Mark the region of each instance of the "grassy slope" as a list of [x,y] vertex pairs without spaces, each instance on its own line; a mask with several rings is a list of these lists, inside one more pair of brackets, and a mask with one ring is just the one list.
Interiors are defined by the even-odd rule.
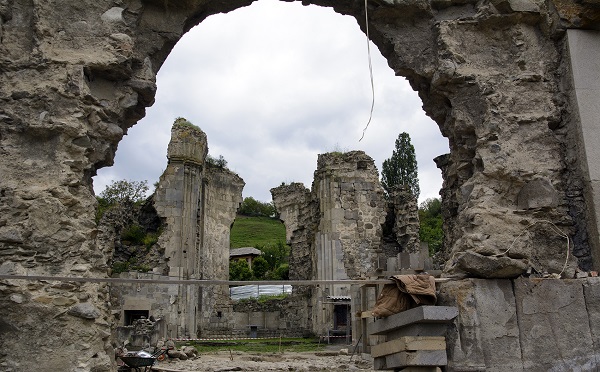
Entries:
[[274,245],[279,241],[285,243],[286,237],[285,226],[278,220],[265,217],[248,217],[238,215],[231,230],[230,243],[230,248],[251,247],[257,247],[270,245]]

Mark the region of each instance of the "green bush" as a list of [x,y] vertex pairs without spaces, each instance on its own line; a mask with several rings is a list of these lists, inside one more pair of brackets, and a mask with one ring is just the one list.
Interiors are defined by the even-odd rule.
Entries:
[[238,215],[239,214],[247,216],[260,217],[275,217],[277,213],[276,209],[273,202],[262,202],[257,200],[251,197],[244,198],[238,211]]
[[265,279],[265,276],[269,270],[269,265],[267,261],[262,256],[258,256],[253,260],[252,265],[252,271],[254,278],[259,279],[257,280]]
[[112,273],[114,274],[118,274],[124,272],[129,271],[129,263],[127,262],[122,262],[118,261],[120,262],[114,262],[111,268],[112,268]]
[[285,263],[283,264],[282,264],[274,270],[269,278],[271,280],[289,280],[289,264]]
[[141,226],[137,224],[133,224],[125,228],[121,233],[121,241],[128,242],[134,245],[141,245],[145,244],[144,241],[146,234],[145,230]]
[[158,239],[160,235],[160,232],[156,232],[154,233],[150,233],[144,236],[143,240],[142,238],[142,242],[146,247],[148,251],[152,246],[158,242]]
[[242,259],[230,262],[229,269],[229,280],[236,281],[247,281],[252,279],[253,275],[251,270],[248,265],[247,261]]

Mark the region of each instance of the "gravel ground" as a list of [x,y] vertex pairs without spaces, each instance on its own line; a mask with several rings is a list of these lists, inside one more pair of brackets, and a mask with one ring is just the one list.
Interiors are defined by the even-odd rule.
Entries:
[[184,361],[176,360],[167,360],[159,363],[153,370],[166,372],[173,371],[183,371],[188,372],[197,371],[216,372],[239,371],[307,371],[317,372],[323,371],[346,371],[369,372],[373,371],[372,360],[362,359],[360,355],[353,356],[341,354],[337,351],[286,353],[255,353],[219,351],[214,353],[203,353],[197,359]]

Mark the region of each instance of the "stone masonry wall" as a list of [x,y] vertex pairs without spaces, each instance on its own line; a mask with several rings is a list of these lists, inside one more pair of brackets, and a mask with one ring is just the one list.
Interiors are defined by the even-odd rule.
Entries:
[[[577,236],[575,249],[588,266],[599,258],[600,243],[585,222],[600,214],[599,208],[584,209],[580,198],[590,198],[590,182],[566,182],[570,179],[583,179],[582,168],[600,166],[584,157],[567,158],[568,131],[578,131],[576,112],[579,108],[563,84],[569,49],[564,48],[567,29],[597,29],[600,12],[596,1],[544,0],[380,0],[368,2],[369,35],[396,74],[405,76],[423,100],[423,108],[449,140],[450,148],[445,174],[453,180],[447,184],[451,207],[452,231],[448,231],[446,273],[455,276],[475,275],[483,278],[517,276],[533,265],[538,270],[571,277],[578,263],[573,259],[564,267],[564,242],[555,235],[551,222],[570,236]],[[191,0],[168,2],[158,0],[36,1],[0,1],[0,233],[0,274],[34,274],[106,277],[109,253],[96,244],[95,204],[91,178],[99,168],[111,165],[120,139],[154,101],[156,73],[182,34],[209,16],[251,4],[252,0]],[[101,284],[68,285],[3,279],[0,285],[0,362],[10,370],[32,370],[42,364],[56,370],[105,372],[114,368],[109,337],[107,288]],[[363,0],[310,0],[303,3],[332,7],[337,13],[354,16],[362,30],[366,30]],[[97,316],[94,320],[66,314],[72,306],[95,307]],[[531,225],[536,228],[513,245],[514,239]],[[19,354],[23,349],[43,351],[27,357]],[[57,339],[69,347],[57,347]]]
[[569,280],[520,278],[515,280],[467,279],[440,284],[438,290],[438,305],[457,306],[460,314],[447,332],[448,372],[461,371],[540,371],[594,371],[600,368],[600,325],[598,321],[600,314],[599,300],[600,278],[571,279]]
[[304,280],[311,279],[313,275],[314,260],[313,255],[314,232],[319,221],[318,214],[318,202],[314,200],[309,189],[300,183],[293,183],[289,185],[284,185],[271,189],[272,198],[277,210],[280,214],[280,219],[284,222],[286,229],[286,239],[291,248],[289,260],[289,264],[290,270],[289,274],[291,280]]
[[[201,231],[202,236],[199,248],[199,260],[198,279],[229,280],[229,272],[230,229],[235,219],[237,211],[242,201],[242,190],[245,184],[237,174],[222,168],[208,166],[205,173],[202,203],[205,214],[199,215],[199,225],[204,227]],[[200,319],[199,332],[219,331],[233,328],[234,319],[230,316],[231,308],[231,303],[228,286],[202,286],[200,290],[200,300],[201,307],[198,312]]]
[[[292,249],[290,263],[290,278],[294,275],[303,275],[297,279],[335,280],[367,278],[377,270],[382,237],[382,225],[385,221],[386,208],[378,173],[372,159],[361,150],[345,153],[329,153],[319,155],[311,192],[302,185],[297,183],[272,189],[273,201],[288,232]],[[325,334],[332,325],[332,308],[322,305],[327,301],[327,296],[350,296],[351,286],[335,285],[314,288],[309,294],[312,308],[312,330],[318,334]],[[301,267],[300,273],[295,266],[296,263]],[[308,258],[313,265],[307,266]]]
[[409,188],[398,188],[390,194],[391,204],[393,205],[394,219],[394,225],[392,230],[398,244],[403,252],[415,253],[420,252],[419,227],[419,220],[417,199],[412,194]]

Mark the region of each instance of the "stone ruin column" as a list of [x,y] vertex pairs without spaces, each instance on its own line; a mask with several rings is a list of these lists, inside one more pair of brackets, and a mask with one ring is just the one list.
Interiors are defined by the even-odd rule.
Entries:
[[[228,169],[205,164],[206,168],[203,183],[201,202],[199,206],[198,221],[201,237],[198,243],[198,258],[199,264],[196,278],[200,279],[221,280],[229,280],[229,272],[230,231],[242,201],[242,191],[245,184],[242,178]],[[232,308],[229,290],[229,286],[204,286],[199,288],[200,306],[198,313],[198,330],[210,336],[211,332],[221,335],[233,327],[235,321],[231,315]]]
[[[208,149],[205,133],[184,119],[177,119],[173,125],[171,132],[171,138],[167,151],[168,165],[160,179],[154,198],[154,205],[159,216],[164,218],[166,226],[157,243],[164,249],[164,255],[169,267],[168,276],[180,279],[190,279],[198,277],[199,252],[198,248],[200,233],[198,223],[198,209],[203,188],[204,162]],[[195,336],[197,327],[196,317],[198,300],[198,289],[192,286],[180,285],[175,299],[176,311],[166,315],[170,318],[169,324],[176,325],[177,329],[169,329],[168,334],[172,337],[182,337]]]
[[390,196],[390,203],[393,207],[394,219],[394,225],[392,231],[395,236],[397,242],[403,252],[416,253],[421,251],[419,236],[419,222],[418,205],[417,200],[408,187],[404,187],[400,186],[393,190]]
[[[382,236],[382,225],[385,221],[386,208],[378,173],[372,159],[362,151],[353,151],[346,153],[329,153],[319,155],[311,192],[299,183],[277,187],[271,190],[276,208],[285,224],[289,242],[292,248],[290,263],[290,279],[338,280],[367,278],[377,270]],[[351,296],[351,287],[341,285],[329,285],[316,288],[311,293],[313,330],[319,334],[326,333],[332,319],[331,309],[322,304],[327,301],[327,296]]]

